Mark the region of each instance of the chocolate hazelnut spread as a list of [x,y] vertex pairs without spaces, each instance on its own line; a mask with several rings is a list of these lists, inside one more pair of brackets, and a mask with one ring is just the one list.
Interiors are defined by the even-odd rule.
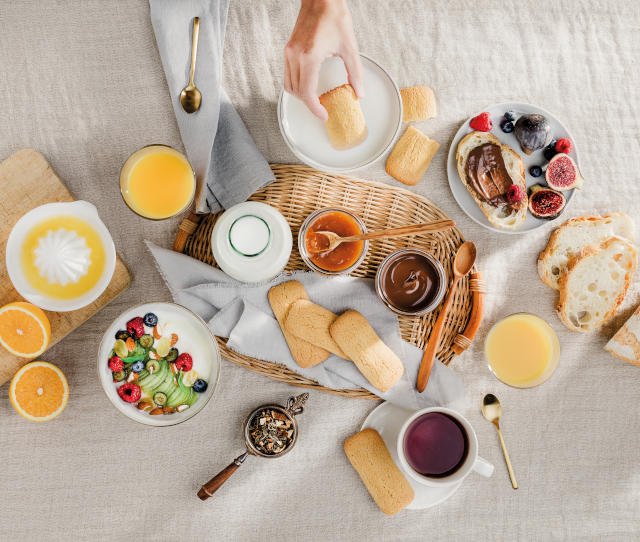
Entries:
[[494,206],[505,205],[507,201],[505,196],[509,188],[513,183],[504,163],[500,146],[494,143],[486,143],[476,147],[470,151],[466,161],[465,170],[468,181],[472,186],[481,199]]
[[399,310],[406,312],[417,312],[427,307],[433,300],[439,289],[440,279],[437,271],[427,258],[417,253],[404,253],[397,256],[390,261],[386,267],[381,283],[381,288],[388,301]]

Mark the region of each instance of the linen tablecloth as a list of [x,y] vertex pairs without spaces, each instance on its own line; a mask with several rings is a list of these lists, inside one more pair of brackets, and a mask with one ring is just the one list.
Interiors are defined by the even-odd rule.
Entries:
[[[12,1],[0,6],[0,159],[25,146],[42,151],[76,197],[95,202],[134,278],[132,288],[44,356],[64,369],[72,390],[66,411],[54,421],[36,425],[19,417],[10,406],[7,384],[0,391],[0,540],[399,540],[637,540],[640,535],[640,420],[638,413],[640,370],[604,353],[603,344],[639,301],[638,277],[620,312],[606,327],[588,336],[567,332],[553,312],[555,294],[538,280],[534,262],[554,225],[550,224],[527,236],[497,236],[468,219],[453,200],[445,175],[446,150],[456,129],[469,114],[493,103],[510,100],[531,102],[554,112],[574,134],[586,183],[564,216],[626,210],[640,226],[640,142],[637,135],[640,116],[640,16],[638,3],[607,0],[527,2],[453,0],[392,2],[349,1],[361,50],[387,68],[399,85],[430,84],[439,98],[439,117],[420,126],[442,145],[423,181],[412,190],[427,196],[458,222],[466,237],[475,241],[489,291],[485,319],[472,349],[452,362],[462,376],[474,406],[463,412],[477,429],[481,454],[497,466],[490,480],[472,475],[448,502],[425,511],[405,511],[389,519],[378,510],[343,454],[342,442],[356,431],[376,402],[312,392],[300,424],[300,440],[294,452],[274,462],[250,458],[214,499],[202,504],[195,496],[196,488],[243,450],[240,423],[249,410],[264,402],[281,401],[301,391],[225,362],[216,396],[195,419],[172,428],[154,429],[131,422],[110,405],[97,380],[95,353],[102,331],[125,308],[142,300],[170,298],[142,242],[143,237],[170,247],[178,221],[148,222],[128,211],[119,194],[118,173],[128,154],[147,143],[181,144],[151,26],[147,1]],[[231,0],[226,37],[223,84],[257,144],[269,162],[296,162],[277,131],[276,102],[282,83],[282,51],[297,16],[298,2],[275,0]],[[491,375],[482,357],[482,338],[496,319],[516,311],[533,311],[548,320],[560,336],[563,352],[558,370],[546,384],[531,390],[508,389]],[[503,430],[521,487],[511,490],[494,430],[479,414],[480,399],[487,391],[499,395],[504,407]],[[379,162],[358,175],[400,187]]]

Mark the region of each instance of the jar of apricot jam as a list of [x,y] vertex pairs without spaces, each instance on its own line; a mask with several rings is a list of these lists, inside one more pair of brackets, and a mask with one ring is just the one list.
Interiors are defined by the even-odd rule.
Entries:
[[331,251],[319,251],[327,244],[326,237],[315,233],[321,231],[329,231],[337,234],[342,237],[366,233],[366,227],[356,215],[345,209],[339,208],[325,208],[312,213],[301,226],[298,237],[298,244],[300,255],[308,267],[317,272],[328,275],[347,274],[356,269],[365,258],[368,248],[368,241],[347,242],[342,243]]

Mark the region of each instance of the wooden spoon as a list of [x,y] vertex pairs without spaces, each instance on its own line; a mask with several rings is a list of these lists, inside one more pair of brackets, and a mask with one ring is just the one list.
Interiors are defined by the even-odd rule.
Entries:
[[393,238],[424,233],[443,231],[451,228],[455,226],[455,221],[447,219],[438,221],[382,230],[344,237],[329,231],[318,231],[314,232],[317,236],[324,237],[326,241],[312,250],[307,250],[312,254],[332,251],[342,243],[369,240],[377,240]]
[[439,348],[440,339],[445,325],[446,317],[452,303],[456,289],[458,281],[470,272],[476,260],[476,247],[473,242],[467,241],[458,248],[453,264],[453,270],[454,276],[453,281],[432,331],[427,345],[424,352],[418,374],[416,386],[419,392],[423,392],[427,385],[433,365],[435,355]]

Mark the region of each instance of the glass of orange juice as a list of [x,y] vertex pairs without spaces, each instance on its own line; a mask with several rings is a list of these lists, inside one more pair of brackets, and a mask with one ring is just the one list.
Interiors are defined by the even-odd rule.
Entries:
[[490,369],[500,381],[508,385],[519,388],[530,388],[543,383],[552,375],[558,365],[560,354],[560,345],[557,335],[551,326],[541,318],[532,314],[524,313],[517,313],[506,317],[495,324],[489,332],[485,341],[485,354]]
[[190,164],[185,156],[171,147],[164,145],[149,145],[135,152],[127,159],[121,171],[120,180],[121,193],[126,204],[136,213],[146,218],[157,220],[169,218],[178,214],[185,210],[193,200],[196,188],[195,174]]

